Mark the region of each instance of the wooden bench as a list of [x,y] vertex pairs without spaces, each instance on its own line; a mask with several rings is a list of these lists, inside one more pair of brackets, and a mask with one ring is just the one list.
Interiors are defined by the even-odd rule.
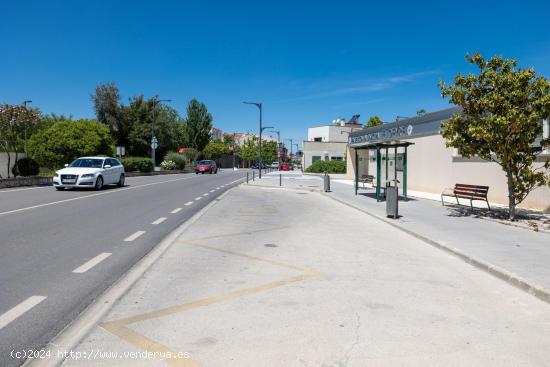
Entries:
[[489,210],[491,210],[487,197],[489,188],[489,186],[475,185],[464,184],[456,183],[453,189],[449,188],[445,189],[441,195],[441,202],[444,207],[444,203],[443,196],[455,197],[458,205],[460,205],[459,198],[467,199],[470,200],[470,205],[473,211],[473,200],[485,201],[487,205]]

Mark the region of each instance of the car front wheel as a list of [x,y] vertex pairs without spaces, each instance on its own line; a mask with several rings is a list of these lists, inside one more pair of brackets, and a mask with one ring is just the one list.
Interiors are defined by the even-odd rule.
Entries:
[[96,180],[95,189],[97,190],[101,190],[103,187],[104,182],[102,176],[98,176],[98,178]]
[[54,187],[57,189],[55,190],[62,191],[66,188],[62,187]]
[[123,187],[125,184],[125,175],[123,174],[121,174],[119,180],[117,184],[118,187]]

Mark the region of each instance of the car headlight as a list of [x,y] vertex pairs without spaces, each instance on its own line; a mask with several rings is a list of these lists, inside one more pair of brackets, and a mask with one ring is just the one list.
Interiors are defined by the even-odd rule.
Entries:
[[80,177],[84,178],[93,178],[94,176],[94,174],[85,174]]

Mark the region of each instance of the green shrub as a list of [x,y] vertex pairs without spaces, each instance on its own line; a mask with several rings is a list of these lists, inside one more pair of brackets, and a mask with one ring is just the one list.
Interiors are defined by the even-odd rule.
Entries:
[[152,159],[148,157],[126,157],[122,159],[122,163],[124,167],[126,172],[149,172],[153,171],[154,167]]
[[176,167],[175,169],[182,170],[185,168],[186,162],[186,157],[176,152],[169,152],[164,156],[164,161],[170,161],[174,162]]
[[161,164],[161,169],[166,171],[171,170],[176,170],[177,167],[175,162],[174,162],[170,160],[164,160]]
[[317,160],[310,166],[306,170],[306,172],[313,173],[325,173],[323,172],[339,174],[340,173],[346,173],[346,161],[330,160],[332,161]]
[[14,176],[35,176],[39,174],[40,168],[39,164],[35,160],[31,158],[23,158],[18,160],[16,164],[12,168],[12,172]]

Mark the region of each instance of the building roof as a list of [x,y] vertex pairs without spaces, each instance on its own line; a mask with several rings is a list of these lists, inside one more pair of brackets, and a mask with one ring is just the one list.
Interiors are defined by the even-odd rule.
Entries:
[[422,115],[404,119],[391,123],[387,123],[373,127],[369,127],[359,130],[351,132],[348,140],[351,145],[361,145],[390,140],[394,140],[398,138],[419,136],[435,134],[439,132],[441,122],[448,119],[455,114],[461,111],[459,107],[455,107],[433,112]]

